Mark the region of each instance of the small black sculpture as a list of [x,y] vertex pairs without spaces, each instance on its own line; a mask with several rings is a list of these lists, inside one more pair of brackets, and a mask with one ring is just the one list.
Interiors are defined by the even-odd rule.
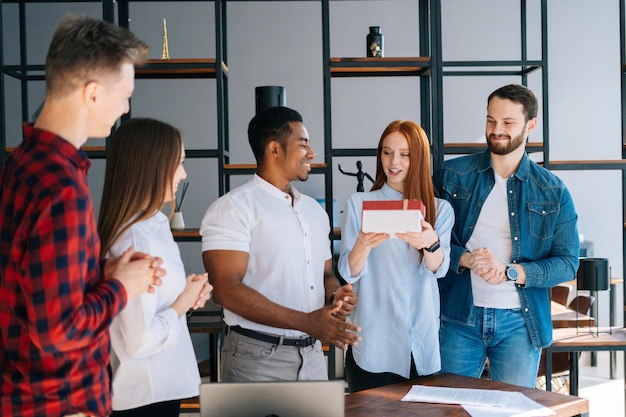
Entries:
[[343,171],[340,164],[338,166],[340,172],[345,175],[357,177],[357,192],[364,192],[364,178],[368,178],[372,183],[374,182],[373,178],[367,173],[362,171],[362,163],[359,159],[356,163],[357,171],[356,173],[351,173]]

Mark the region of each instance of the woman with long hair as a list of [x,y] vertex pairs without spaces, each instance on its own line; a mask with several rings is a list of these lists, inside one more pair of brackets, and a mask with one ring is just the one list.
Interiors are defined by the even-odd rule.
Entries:
[[98,226],[102,244],[102,253],[112,257],[118,256],[130,246],[140,252],[154,254],[163,258],[163,267],[167,272],[160,287],[154,288],[154,292],[128,301],[122,313],[112,321],[111,332],[113,380],[112,385],[113,417],[137,417],[141,416],[178,417],[181,399],[198,395],[200,378],[186,319],[188,309],[203,307],[210,294],[211,287],[206,274],[186,276],[178,247],[173,238],[167,217],[161,210],[168,202],[172,213],[178,183],[187,177],[184,167],[185,152],[180,132],[168,124],[153,119],[135,118],[123,122],[112,139],[107,162]]
[[[437,279],[445,276],[449,263],[451,229],[454,222],[454,215],[450,204],[434,195],[430,164],[431,157],[428,137],[420,126],[413,122],[398,120],[388,124],[378,143],[376,177],[370,192],[358,192],[349,197],[345,205],[338,271],[347,282],[352,284],[359,300],[349,319],[360,327],[362,340],[358,345],[348,348],[345,364],[347,380],[351,392],[386,385],[422,375],[434,374],[440,370],[440,360],[438,336],[439,322],[439,297]],[[362,229],[362,202],[373,200],[421,200],[425,208],[425,217],[421,222],[421,232],[387,233],[364,233]]]

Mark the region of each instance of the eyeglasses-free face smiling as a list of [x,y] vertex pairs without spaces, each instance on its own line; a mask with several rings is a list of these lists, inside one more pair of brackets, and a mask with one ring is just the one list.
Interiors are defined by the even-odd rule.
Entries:
[[503,99],[499,97],[493,97],[488,106],[485,135],[486,136],[489,149],[493,154],[502,155],[506,155],[523,146],[528,135],[534,128],[537,119],[526,120],[523,105],[507,99]]
[[391,133],[384,138],[381,154],[381,162],[383,170],[386,176],[386,184],[396,191],[404,193],[404,184],[407,177],[410,165],[410,153],[407,138],[401,133],[397,131]]
[[305,126],[299,122],[290,122],[292,132],[286,141],[286,150],[283,162],[283,167],[286,175],[291,182],[297,180],[302,181],[307,181],[311,168],[311,161],[317,156],[310,145],[309,135]]

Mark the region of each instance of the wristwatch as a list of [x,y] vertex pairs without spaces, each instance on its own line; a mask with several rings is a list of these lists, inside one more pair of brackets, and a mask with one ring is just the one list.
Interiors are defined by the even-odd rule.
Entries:
[[438,239],[434,244],[427,248],[423,248],[423,250],[428,251],[426,252],[432,253],[436,251],[436,250],[440,248],[440,240]]
[[518,278],[519,277],[519,273],[513,264],[507,264],[506,267],[506,271],[505,269],[507,280],[515,282]]

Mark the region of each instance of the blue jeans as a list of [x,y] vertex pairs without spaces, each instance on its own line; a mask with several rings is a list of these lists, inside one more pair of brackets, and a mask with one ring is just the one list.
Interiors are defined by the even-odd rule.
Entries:
[[492,380],[533,388],[536,380],[541,351],[533,347],[520,309],[501,309],[474,307],[469,322],[463,323],[442,317],[440,329],[440,344],[442,364],[442,372],[447,372],[474,377],[480,377],[484,369],[488,357],[489,365]]

